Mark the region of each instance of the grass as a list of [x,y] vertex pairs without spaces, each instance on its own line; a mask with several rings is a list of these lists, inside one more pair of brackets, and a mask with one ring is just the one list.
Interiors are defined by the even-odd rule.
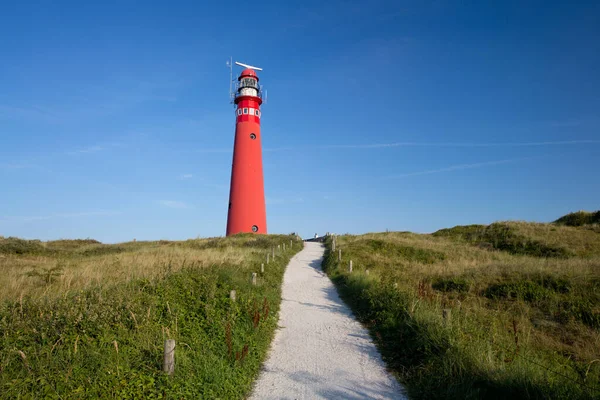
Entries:
[[[250,240],[242,236],[225,239],[219,238],[174,242],[166,241],[144,242],[132,242],[109,245],[89,240],[53,241],[49,242],[29,241],[14,238],[0,239],[0,285],[3,289],[0,293],[0,301],[28,296],[34,297],[59,295],[65,291],[83,289],[94,286],[125,282],[141,278],[151,279],[163,276],[167,271],[176,272],[188,265],[193,265],[198,268],[214,265],[240,264],[255,253],[268,250],[274,241],[268,237]],[[56,269],[58,273],[50,286],[43,283],[31,276],[51,269]]]
[[[426,235],[398,232],[340,236],[336,238],[336,252],[327,251],[324,267],[355,314],[371,331],[388,365],[408,387],[412,399],[557,399],[587,399],[600,398],[600,234],[586,228],[519,222],[503,222],[486,226],[457,227]],[[348,273],[348,262],[353,260],[353,273]],[[342,261],[338,261],[337,247],[342,249]],[[332,238],[326,244],[331,248]]]
[[[133,242],[107,246],[91,240],[44,242],[0,238],[0,284],[3,289],[0,310],[0,398],[181,398],[232,399],[246,396],[265,356],[276,326],[283,272],[289,260],[302,246],[294,236],[272,235],[268,236],[238,235],[233,237],[175,242]],[[169,377],[161,372],[163,344],[166,338],[177,340],[175,376]],[[251,285],[251,272],[258,272],[272,248],[283,243],[288,243],[286,251],[276,251],[277,257],[265,266],[265,274],[259,274],[257,286]],[[237,302],[229,299],[230,290],[237,290]],[[289,249],[290,239],[295,247]]]

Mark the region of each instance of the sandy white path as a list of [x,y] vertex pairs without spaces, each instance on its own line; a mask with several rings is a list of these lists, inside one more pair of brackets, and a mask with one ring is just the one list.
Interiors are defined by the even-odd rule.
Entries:
[[292,259],[284,275],[283,298],[280,314],[279,327],[270,352],[250,399],[406,399],[403,389],[394,378],[385,370],[383,362],[367,331],[355,320],[347,306],[341,301],[333,284],[320,268],[324,249],[321,243],[305,243],[305,248]]

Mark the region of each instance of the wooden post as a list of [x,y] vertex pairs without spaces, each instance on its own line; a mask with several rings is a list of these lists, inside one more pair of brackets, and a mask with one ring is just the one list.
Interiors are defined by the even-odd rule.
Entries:
[[351,273],[353,270],[353,263],[351,259],[349,262],[349,272]]
[[342,251],[343,250],[339,249],[338,257],[338,261],[341,262],[342,256]]
[[336,245],[335,238],[332,242],[332,251],[335,251],[336,247]]
[[236,292],[235,290],[231,290],[230,293],[230,298],[232,301],[236,301]]
[[443,309],[442,312],[443,319],[445,324],[449,323],[451,319],[451,309]]
[[283,251],[286,251],[286,245],[287,244],[283,243]]
[[261,273],[265,274],[264,273],[264,263],[262,263],[261,266]]
[[278,245],[278,250],[281,250],[281,245]]
[[257,284],[257,273],[253,272],[252,275],[252,284],[255,285]]
[[293,247],[293,242],[294,241],[290,240],[290,249],[294,248]]
[[269,259],[270,255],[271,254],[267,253],[266,263],[269,264]]
[[175,366],[175,340],[171,339],[167,339],[164,344],[164,352],[163,371],[169,375],[173,375]]
[[396,281],[394,284],[394,288],[398,288],[398,284]]
[[366,275],[369,275],[370,273],[369,269],[366,269],[365,272]]
[[275,258],[275,249],[273,246],[272,251],[272,257],[274,261]]

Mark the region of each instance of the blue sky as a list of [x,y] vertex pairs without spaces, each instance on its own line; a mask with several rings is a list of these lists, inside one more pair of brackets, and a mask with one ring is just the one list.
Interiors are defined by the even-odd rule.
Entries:
[[262,119],[268,226],[270,233],[298,232],[304,236],[329,231],[359,233],[389,229],[428,232],[455,225],[513,219],[549,221],[571,211],[600,209],[599,167],[600,145],[600,8],[599,2],[353,1],[255,2],[22,2],[3,3],[0,21],[0,235],[44,239],[92,237],[105,242],[151,239],[177,239],[223,235],[225,231],[234,128],[233,106],[228,103],[229,71],[225,64],[228,57],[265,68],[259,77],[269,92]]

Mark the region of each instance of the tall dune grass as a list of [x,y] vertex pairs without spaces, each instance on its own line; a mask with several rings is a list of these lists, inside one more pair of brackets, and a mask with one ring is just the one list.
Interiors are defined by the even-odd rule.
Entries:
[[[271,235],[238,235],[233,237],[171,242],[133,242],[114,245],[104,245],[90,240],[53,242],[25,241],[12,238],[0,238],[0,284],[2,288],[0,307],[0,398],[221,398],[234,399],[246,397],[265,357],[276,327],[283,273],[289,260],[302,246],[295,236]],[[169,378],[161,370],[164,339],[176,339],[175,375]],[[278,251],[254,286],[250,279],[252,272],[258,272],[272,249],[291,240],[295,246]],[[229,298],[230,290],[237,290],[236,302]]]
[[[379,345],[388,364],[408,386],[412,397],[425,399],[504,398],[544,399],[565,398],[600,398],[600,235],[589,229],[520,222],[503,222],[493,226],[456,227],[431,235],[393,232],[338,236],[335,247],[342,249],[342,261],[338,262],[338,252],[327,252],[325,268],[357,315],[370,329]],[[353,263],[353,273],[347,272],[350,259]],[[559,247],[564,253],[554,252]]]

